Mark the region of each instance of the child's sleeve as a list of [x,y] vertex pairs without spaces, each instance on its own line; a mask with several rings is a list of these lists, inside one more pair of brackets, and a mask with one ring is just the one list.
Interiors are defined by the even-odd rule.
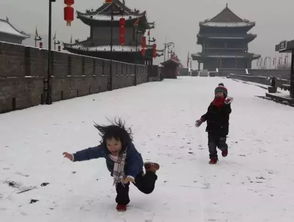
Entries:
[[100,146],[91,147],[77,152],[73,154],[74,156],[74,161],[81,161],[88,160],[101,157],[105,157],[105,149],[103,149],[103,145],[98,145]]
[[204,122],[208,119],[209,113],[209,112],[211,105],[209,105],[209,106],[206,113],[205,114],[201,116],[200,120],[203,122]]
[[231,109],[231,104],[225,104],[225,111],[228,116],[230,114],[232,110]]
[[141,171],[142,173],[143,165],[143,160],[141,155],[135,148],[133,144],[132,145],[128,147],[128,152],[126,162],[127,160],[127,165],[125,174],[127,175],[125,176],[132,176],[134,179]]

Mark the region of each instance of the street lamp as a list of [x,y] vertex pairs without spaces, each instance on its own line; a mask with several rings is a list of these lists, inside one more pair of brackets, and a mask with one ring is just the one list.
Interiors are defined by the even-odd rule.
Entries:
[[166,61],[166,51],[168,51],[168,55],[169,57],[170,50],[169,49],[171,46],[174,47],[174,42],[167,42],[169,43],[164,43],[164,61]]
[[45,88],[46,104],[52,104],[52,93],[51,76],[51,60],[52,62],[51,53],[51,44],[52,26],[52,2],[54,2],[57,0],[49,0],[49,17],[48,34],[48,54],[47,58],[48,58],[47,74],[47,78],[45,78]]
[[137,84],[137,63],[139,50],[138,49],[138,36],[139,32],[138,28],[140,20],[139,18],[138,18],[133,25],[135,29],[135,70],[134,85],[135,87]]
[[111,16],[110,33],[110,78],[108,88],[108,90],[112,90],[113,74],[113,67],[112,69],[113,61],[112,55],[113,49],[113,2],[111,1],[109,1],[107,2],[111,4],[110,9],[111,7]]

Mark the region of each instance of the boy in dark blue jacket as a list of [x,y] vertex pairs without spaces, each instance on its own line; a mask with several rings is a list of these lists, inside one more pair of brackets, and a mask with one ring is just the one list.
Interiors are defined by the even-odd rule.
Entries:
[[[108,126],[96,125],[95,126],[99,131],[102,138],[101,144],[97,146],[88,148],[77,152],[73,154],[66,152],[63,153],[64,157],[72,161],[79,161],[88,160],[101,157],[105,158],[107,167],[114,179],[114,184],[116,188],[117,195],[115,199],[117,203],[116,209],[119,211],[125,211],[128,203],[130,202],[129,195],[129,185],[131,181],[141,192],[148,194],[154,190],[155,182],[158,176],[154,173],[159,169],[159,164],[150,162],[144,164],[140,153],[136,149],[133,143],[132,144],[131,130],[126,130],[121,120],[119,120]],[[143,164],[146,172],[143,172]]]
[[229,131],[229,116],[231,112],[231,106],[232,98],[227,96],[227,90],[223,84],[219,84],[215,91],[215,98],[210,104],[206,113],[202,115],[200,119],[196,121],[196,127],[199,127],[202,123],[206,121],[207,123],[206,131],[208,132],[208,144],[210,161],[208,162],[211,164],[216,164],[218,160],[217,149],[218,147],[222,152],[222,156],[224,157],[228,155],[228,146],[226,143],[226,137]]

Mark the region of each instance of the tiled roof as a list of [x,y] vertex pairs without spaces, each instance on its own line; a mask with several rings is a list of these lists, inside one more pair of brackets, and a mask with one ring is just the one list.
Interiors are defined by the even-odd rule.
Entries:
[[225,22],[232,23],[237,22],[235,23],[243,22],[243,19],[242,19],[234,13],[227,7],[226,8],[221,11],[221,12],[211,19],[208,21],[213,22]]
[[205,21],[201,22],[200,21],[200,25],[210,27],[252,27],[256,24],[254,22],[250,22],[250,21],[246,19],[242,19],[234,13],[227,7],[226,8],[221,11],[221,12],[211,19],[206,19]]
[[24,39],[26,38],[28,38],[31,37],[27,34],[21,31],[20,31],[17,29],[11,24],[10,23],[7,17],[6,20],[2,19],[0,19],[0,33],[3,33],[13,35]]

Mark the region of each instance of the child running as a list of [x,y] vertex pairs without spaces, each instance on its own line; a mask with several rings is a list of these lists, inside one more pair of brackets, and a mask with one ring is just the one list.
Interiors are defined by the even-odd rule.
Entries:
[[[63,153],[64,157],[74,162],[88,160],[96,158],[105,158],[107,167],[113,177],[117,195],[116,196],[115,200],[117,204],[116,209],[119,211],[126,211],[127,205],[130,201],[129,194],[129,186],[131,181],[140,191],[146,194],[151,193],[154,189],[157,178],[156,172],[159,168],[159,164],[151,162],[144,163],[141,154],[136,149],[132,141],[132,134],[130,129],[126,129],[124,123],[119,119],[114,121],[111,125],[100,125],[96,124],[94,125],[98,130],[102,139],[99,145],[82,150],[72,154],[67,152]],[[143,170],[143,165],[145,169],[145,174]]]
[[229,131],[229,118],[231,111],[231,107],[232,97],[227,97],[227,90],[221,82],[215,89],[215,95],[214,99],[210,104],[206,113],[202,115],[200,119],[196,120],[195,127],[199,127],[202,123],[206,121],[207,123],[206,131],[208,132],[208,143],[209,155],[210,159],[209,164],[216,164],[218,160],[217,149],[218,147],[221,151],[224,158],[228,155],[228,146],[226,142],[226,137]]

